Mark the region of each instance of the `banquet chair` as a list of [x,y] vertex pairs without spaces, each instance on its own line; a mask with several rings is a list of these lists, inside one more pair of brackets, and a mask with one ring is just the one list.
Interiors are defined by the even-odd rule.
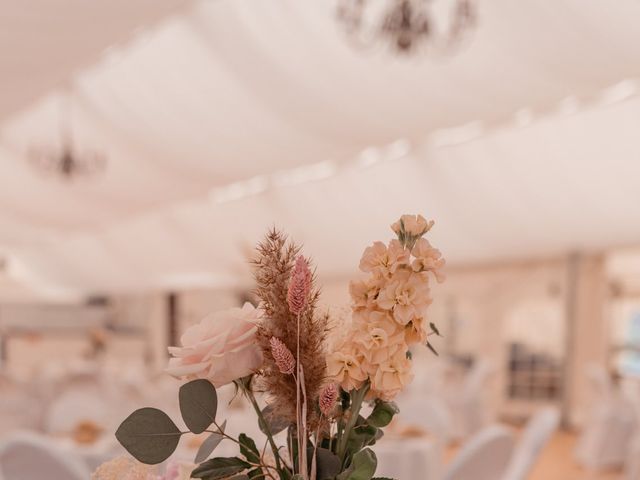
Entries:
[[627,457],[625,462],[624,471],[624,480],[640,480],[640,432],[638,432],[631,445],[627,453]]
[[465,438],[479,431],[489,423],[489,416],[485,405],[484,394],[486,390],[486,386],[494,370],[491,362],[485,359],[478,359],[466,375],[461,386],[457,390],[449,393],[447,402],[452,415],[454,434],[455,438]]
[[[625,480],[640,480],[640,428],[636,428],[634,435],[627,453],[624,468]],[[640,385],[636,379],[626,381],[623,385],[623,394],[627,401],[634,407],[636,418],[636,425],[640,425]]]
[[414,395],[403,398],[398,402],[402,415],[403,422],[409,425],[420,427],[428,432],[440,444],[445,447],[453,437],[453,420],[450,412],[445,403],[436,396]]
[[597,470],[620,467],[625,463],[628,450],[637,424],[636,413],[633,407],[613,386],[606,375],[604,369],[593,368],[588,372],[590,380],[591,387],[595,394],[594,399],[594,405],[577,443],[575,454],[576,459],[580,465],[592,470]]
[[66,391],[53,401],[47,411],[45,421],[45,428],[46,432],[55,434],[62,433],[70,433],[82,422],[88,421],[100,426],[105,427],[112,420],[110,415],[111,409],[104,394],[97,388],[84,387],[80,388],[73,388]]
[[448,467],[444,475],[443,480],[497,480],[504,474],[514,447],[514,439],[512,434],[504,427],[497,425],[492,425],[482,430],[476,434],[464,445]]
[[0,480],[34,480],[38,479],[55,480],[86,480],[90,477],[90,473],[79,458],[59,450],[44,438],[32,433],[18,432],[0,444]]
[[524,431],[512,457],[509,462],[506,473],[503,475],[502,480],[526,480],[527,476],[533,467],[541,451],[558,427],[560,419],[560,414],[557,408],[551,407],[547,407],[537,412],[529,421]]
[[33,395],[28,391],[23,391],[13,387],[4,387],[0,396],[0,437],[19,430],[36,430],[42,427],[43,408],[42,403]]

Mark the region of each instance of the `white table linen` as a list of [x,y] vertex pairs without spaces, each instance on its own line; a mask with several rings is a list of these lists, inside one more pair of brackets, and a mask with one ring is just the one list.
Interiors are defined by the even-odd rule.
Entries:
[[378,460],[378,467],[376,471],[376,477],[386,477],[396,479],[403,479],[418,478],[422,480],[440,480],[442,468],[441,450],[437,447],[436,443],[428,438],[397,438],[387,437],[379,441],[373,448]]

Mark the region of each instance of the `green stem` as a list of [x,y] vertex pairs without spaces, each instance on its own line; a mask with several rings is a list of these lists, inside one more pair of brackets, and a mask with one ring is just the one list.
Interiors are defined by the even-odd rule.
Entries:
[[269,428],[255,397],[249,388],[243,388],[245,394],[250,401],[257,414],[259,421],[264,426],[264,430],[274,455],[275,460],[278,471],[282,470],[280,459],[279,452]]
[[344,462],[348,440],[351,432],[357,421],[365,396],[369,389],[369,385],[367,381],[359,390],[355,390],[352,394],[352,400],[350,408],[349,408],[351,415],[346,424],[338,443],[338,455],[343,462]]
[[219,434],[224,438],[226,438],[234,442],[240,446],[240,442],[236,439],[225,433],[219,425],[214,421],[213,423],[219,431],[205,430],[205,432],[210,433],[214,433]]

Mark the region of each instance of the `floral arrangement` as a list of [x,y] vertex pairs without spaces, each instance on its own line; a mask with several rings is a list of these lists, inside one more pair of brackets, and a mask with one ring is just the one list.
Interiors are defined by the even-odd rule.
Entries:
[[[168,373],[185,381],[178,393],[181,415],[190,433],[209,435],[195,456],[195,467],[187,473],[172,464],[163,476],[156,475],[148,466],[162,463],[173,454],[183,433],[163,411],[151,408],[136,409],[120,426],[115,437],[140,464],[123,457],[103,465],[92,475],[94,480],[126,479],[167,480],[190,478],[209,480],[232,478],[243,480],[265,477],[276,480],[369,480],[374,477],[377,463],[373,447],[398,410],[392,399],[412,380],[410,347],[421,343],[436,353],[428,338],[439,333],[435,325],[427,320],[426,311],[431,302],[429,284],[432,277],[442,282],[443,257],[424,237],[434,224],[417,215],[404,215],[391,227],[397,237],[386,244],[378,241],[366,248],[359,265],[368,278],[350,282],[351,318],[339,324],[326,313],[318,312],[319,291],[309,260],[301,255],[301,248],[273,229],[258,246],[254,266],[258,307],[247,305],[209,316],[183,333],[180,347],[171,347]],[[250,401],[267,441],[261,450],[246,433],[232,438],[218,418],[216,388],[231,382]],[[231,441],[238,445],[238,456],[210,458],[221,441]],[[264,393],[267,407],[261,408],[255,394]],[[275,438],[285,439],[280,446]]]

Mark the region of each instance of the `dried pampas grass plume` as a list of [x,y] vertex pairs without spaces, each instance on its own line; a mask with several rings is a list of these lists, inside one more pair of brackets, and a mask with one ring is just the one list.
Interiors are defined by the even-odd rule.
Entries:
[[[272,229],[257,247],[257,256],[253,262],[255,279],[257,287],[255,291],[263,311],[263,319],[258,328],[258,341],[265,354],[265,361],[260,385],[270,396],[269,403],[273,405],[279,415],[292,422],[296,422],[296,385],[294,376],[282,373],[272,352],[271,338],[275,337],[291,352],[296,351],[298,314],[300,318],[300,362],[304,371],[305,391],[309,404],[317,404],[319,393],[325,382],[326,371],[325,350],[328,316],[316,314],[316,305],[320,294],[315,285],[315,279],[307,259],[300,256],[300,247],[289,241],[285,235],[278,230]],[[317,409],[309,408],[307,414],[308,425],[313,428],[319,421]],[[292,302],[289,302],[290,290]]]

